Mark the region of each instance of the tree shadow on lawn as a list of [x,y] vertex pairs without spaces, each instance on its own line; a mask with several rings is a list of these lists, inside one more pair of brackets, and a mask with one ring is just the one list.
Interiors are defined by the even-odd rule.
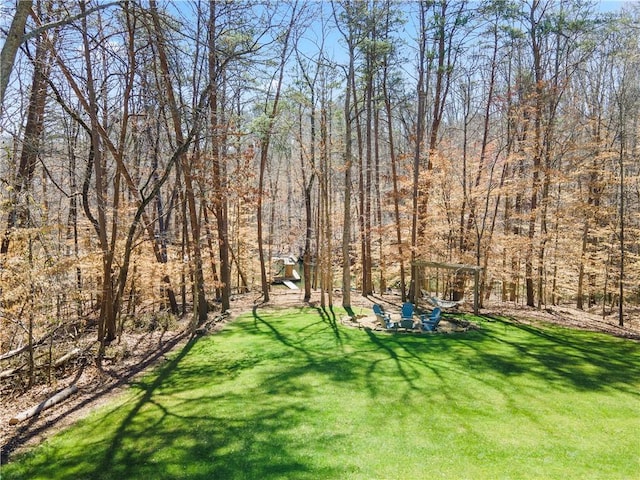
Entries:
[[[308,381],[316,373],[352,388],[366,388],[374,402],[383,396],[381,381],[393,369],[406,390],[395,394],[396,398],[418,392],[427,399],[436,391],[445,396],[454,395],[446,388],[452,374],[470,375],[504,390],[507,383],[499,381],[517,375],[537,377],[567,388],[596,390],[614,388],[633,393],[633,385],[637,385],[639,345],[634,342],[613,340],[603,335],[552,329],[540,329],[499,319],[466,334],[430,335],[378,334],[372,331],[348,330],[336,323],[331,311],[318,311],[319,322],[306,323],[297,330],[289,330],[262,316],[254,309],[254,326],[285,347],[275,354],[276,358],[247,351],[242,355],[214,356],[210,362],[184,361],[199,339],[193,339],[153,375],[135,384],[142,394],[128,405],[115,407],[110,413],[88,420],[78,427],[87,431],[85,444],[71,450],[51,446],[29,466],[23,478],[61,478],[73,471],[73,478],[109,479],[114,478],[226,478],[341,478],[344,466],[321,461],[322,467],[315,465],[314,454],[329,457],[338,437],[328,426],[308,427],[309,419],[324,420],[315,410],[316,386]],[[236,391],[224,389],[224,382],[233,380],[240,372],[252,370],[265,359],[277,363],[261,372],[252,372],[253,382]],[[440,382],[424,380],[430,371]],[[113,418],[125,408],[126,416],[118,421]],[[208,391],[202,384],[216,385],[215,389]],[[113,433],[91,435],[112,428]],[[313,332],[323,338],[312,339]]]
[[335,312],[332,306],[328,308],[323,306],[314,308],[320,316],[323,322],[327,323],[331,329],[336,340],[339,345],[343,344],[342,343],[342,338],[340,328],[339,328]]
[[[323,306],[312,307],[304,306],[299,308],[301,311],[306,309],[313,310],[318,314],[319,318],[318,322],[307,324],[296,332],[299,334],[307,329],[311,329],[318,325],[323,325],[330,330],[338,345],[342,345],[342,334],[338,324],[337,318],[333,307],[328,308]],[[262,324],[268,327],[275,334],[279,341],[289,346],[292,346],[284,336],[284,335],[276,330],[271,323],[267,322],[258,312],[258,305],[255,305],[252,310],[252,314],[254,319],[254,325]],[[312,330],[310,335],[317,335],[318,331]]]
[[[38,423],[40,416],[36,415],[17,429],[14,435],[7,439],[1,447],[2,453],[1,463],[4,464],[9,461],[14,452],[34,438],[38,438],[42,433],[62,422],[68,417],[81,410],[104,395],[124,386],[136,375],[153,365],[190,335],[188,331],[184,332],[161,344],[159,348],[146,357],[134,368],[121,377],[114,377],[114,380],[97,386],[91,395],[87,395],[83,400],[69,408],[62,407],[58,409],[58,413],[42,424]],[[80,369],[74,382],[81,376],[84,369]]]
[[[337,322],[336,316],[333,310],[319,307],[314,309],[320,319],[319,321],[305,324],[300,328],[296,330],[294,335],[288,335],[278,329],[274,322],[269,321],[263,316],[259,314],[257,307],[253,307],[254,327],[264,327],[280,343],[286,347],[294,350],[304,356],[306,362],[296,362],[296,365],[290,366],[287,376],[296,377],[314,371],[328,376],[332,379],[338,381],[352,381],[357,374],[347,355],[342,355],[344,344],[343,333]],[[324,343],[318,344],[318,340],[322,338],[322,333],[328,330],[330,332]]]
[[[375,373],[378,368],[389,368],[387,361],[392,360],[395,369],[410,390],[419,391],[425,387],[420,378],[427,370],[444,382],[444,370],[456,369],[462,374],[483,378],[488,371],[496,378],[530,377],[540,379],[549,384],[574,390],[597,391],[609,388],[637,395],[637,382],[640,377],[640,344],[630,340],[623,340],[603,334],[550,326],[538,327],[499,317],[484,317],[480,328],[462,333],[430,334],[378,333],[369,329],[364,330],[372,346],[383,354],[364,365],[358,363],[358,357],[337,359],[318,357],[315,349],[304,349],[302,341],[294,341],[258,314],[254,308],[254,321],[268,327],[278,341],[303,353],[308,361],[303,368],[312,368],[325,373],[334,373],[334,378],[346,381],[354,380],[362,372],[367,380],[366,384],[373,398],[380,392]],[[330,327],[338,348],[343,347],[348,340],[335,320],[335,314],[317,308],[320,319]],[[319,330],[315,329],[309,334],[317,335]]]
[[422,390],[419,381],[421,375],[421,370],[416,366],[421,365],[428,368],[428,362],[425,357],[426,350],[420,348],[420,354],[411,347],[412,341],[405,339],[399,339],[394,336],[385,335],[384,337],[378,336],[370,329],[365,329],[370,340],[384,355],[369,364],[366,372],[368,389],[375,398],[379,393],[379,386],[376,380],[377,375],[375,371],[386,366],[387,359],[391,359],[395,368],[410,390]]
[[[311,439],[289,433],[302,428],[303,433],[308,413],[308,399],[313,398],[313,388],[297,380],[314,371],[341,382],[352,380],[353,373],[342,358],[327,357],[326,352],[304,347],[306,336],[293,339],[258,314],[254,307],[253,316],[255,324],[267,328],[277,341],[301,354],[306,361],[283,365],[280,372],[270,372],[265,381],[251,387],[256,393],[232,394],[185,400],[182,408],[174,407],[171,412],[154,400],[154,393],[160,388],[178,392],[198,387],[198,382],[218,375],[222,382],[241,370],[253,368],[261,359],[248,357],[225,362],[216,357],[213,365],[178,366],[190,351],[195,341],[189,343],[178,355],[162,368],[152,382],[137,384],[144,392],[119,426],[100,465],[92,474],[96,478],[132,478],[143,473],[148,463],[148,458],[143,452],[131,451],[122,448],[126,442],[147,442],[149,453],[155,451],[151,444],[156,443],[156,448],[165,448],[177,443],[187,442],[176,462],[175,454],[173,465],[165,466],[166,478],[175,478],[172,467],[179,469],[179,465],[189,465],[188,478],[280,478],[292,476],[296,478],[335,477],[340,475],[339,470],[329,471],[327,467],[310,471],[308,463],[300,461],[300,450],[308,447],[310,442],[315,444],[315,449],[323,449],[321,439]],[[321,319],[319,323],[327,323],[338,346],[343,342],[333,310],[316,309]],[[160,416],[140,430],[131,423],[139,423],[142,410],[152,405]],[[163,418],[171,416],[185,427],[163,433],[162,428]],[[232,415],[199,409],[199,403],[229,412],[230,404]],[[260,408],[242,408],[248,398],[261,403]],[[182,411],[194,412],[201,411],[199,415],[180,416]],[[190,430],[194,424],[198,424],[197,433]],[[288,398],[285,403],[276,400],[283,397]],[[308,325],[298,331],[306,331]]]
[[369,332],[371,340],[398,362],[400,348],[405,354],[405,358],[412,362],[419,362],[437,374],[437,369],[433,362],[446,352],[456,355],[455,365],[469,375],[489,371],[504,377],[523,376],[536,377],[556,386],[580,390],[600,390],[611,388],[637,395],[637,382],[640,377],[640,343],[628,340],[623,340],[598,333],[578,331],[550,326],[541,328],[492,316],[491,322],[485,322],[480,329],[462,334],[417,336],[393,335],[379,336]]
[[[498,328],[483,330],[484,335],[493,342],[506,348],[507,355],[494,354],[484,349],[479,356],[485,363],[506,375],[525,373],[538,376],[550,383],[579,390],[594,391],[612,388],[639,396],[637,384],[640,373],[640,344],[634,341],[616,338],[605,334],[576,330],[548,325],[541,328],[501,318],[493,317],[495,324],[504,326],[507,334],[501,334]],[[508,330],[516,330],[517,335],[509,334]]]
[[[420,379],[424,372],[423,367],[432,368],[428,356],[430,349],[425,342],[430,335],[407,335],[403,334],[391,335],[385,333],[379,336],[369,329],[358,330],[346,329],[338,323],[333,309],[319,308],[314,309],[320,318],[318,322],[307,323],[299,329],[279,329],[276,321],[269,321],[253,307],[254,328],[266,327],[266,331],[271,334],[276,341],[300,353],[305,357],[305,361],[296,360],[295,364],[291,365],[282,378],[272,379],[282,388],[292,378],[314,372],[327,376],[330,380],[351,383],[355,386],[362,384],[372,399],[377,398],[383,390],[376,375],[377,369],[388,369],[388,359],[392,360],[393,364],[406,386],[405,392],[419,391],[424,387]],[[307,342],[312,336],[321,337],[325,330],[329,330],[326,347],[320,348],[312,342]],[[455,343],[438,342],[440,352],[452,347]],[[370,343],[356,340],[364,330],[368,336]],[[414,350],[408,345],[416,341]],[[310,332],[305,336],[300,334],[306,330]],[[326,323],[326,329],[318,327]]]
[[[208,390],[206,386],[232,382],[236,371],[252,369],[258,362],[250,357],[221,363],[217,357],[206,363],[184,361],[200,338],[194,338],[152,375],[132,385],[142,392],[139,396],[99,417],[89,418],[79,425],[87,442],[76,447],[50,445],[29,463],[21,478],[85,478],[90,479],[145,478],[239,479],[252,478],[340,478],[340,465],[316,467],[313,463],[313,452],[328,449],[322,454],[330,456],[330,444],[317,436],[311,439],[307,423],[314,393],[313,387],[296,381],[306,370],[289,364],[274,372],[267,370],[262,382],[252,383],[241,391]],[[320,372],[335,375],[337,365],[330,361],[316,361],[314,367]],[[332,441],[339,436],[327,430],[326,434]],[[309,358],[316,357],[312,352],[308,352]],[[124,409],[126,416],[120,418]]]
[[136,416],[145,405],[151,402],[152,397],[156,391],[176,369],[182,359],[184,359],[195,344],[196,338],[191,338],[175,357],[171,358],[166,364],[159,368],[157,374],[151,383],[147,383],[143,381],[134,383],[133,386],[143,391],[142,396],[136,401],[134,406],[129,412],[123,421],[121,421],[106,452],[105,456],[100,463],[97,472],[105,471],[113,465],[115,456],[120,449],[128,427]]
[[[145,448],[119,448],[113,462],[92,473],[91,478],[190,478],[207,480],[213,478],[304,478],[304,474],[309,471],[309,466],[300,460],[299,450],[309,441],[303,436],[296,438],[288,433],[301,427],[307,415],[305,406],[264,401],[260,401],[260,408],[243,409],[249,395],[227,394],[194,398],[165,410],[156,405],[155,421],[144,428],[127,429],[126,441]],[[172,428],[164,428],[163,424],[170,415]],[[157,451],[164,451],[170,453],[154,458]],[[212,410],[203,409],[202,405],[208,405]],[[192,412],[188,415],[180,415],[185,411]],[[261,393],[254,398],[262,397]]]

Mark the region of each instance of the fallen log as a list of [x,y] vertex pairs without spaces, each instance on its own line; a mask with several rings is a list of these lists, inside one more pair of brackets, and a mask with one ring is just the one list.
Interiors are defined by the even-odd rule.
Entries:
[[[0,372],[0,379],[10,377],[21,372],[24,369],[28,369],[28,365],[29,364],[25,363],[19,366]],[[34,364],[39,360],[47,356],[45,352],[34,359]],[[38,365],[34,365],[34,368],[40,368]]]
[[0,355],[0,361],[7,359],[9,359],[29,349],[29,345],[24,345],[26,346],[23,346],[13,350]]
[[[50,332],[43,337],[38,340],[33,342],[31,346],[28,344],[22,346],[18,348],[0,355],[0,361],[9,359],[26,351],[30,348],[34,349],[41,346],[52,336],[55,331],[54,332]],[[57,326],[56,331],[58,327]]]
[[7,378],[13,376],[17,373],[24,367],[26,366],[26,364],[17,367],[6,370],[0,372],[0,379],[5,378]]
[[8,424],[14,425],[34,416],[43,411],[57,404],[66,399],[78,391],[78,388],[75,384],[68,387],[49,398],[48,399],[33,407],[23,411],[10,419]]
[[69,352],[58,359],[54,362],[54,367],[58,367],[62,365],[71,359],[76,357],[81,353],[81,349],[79,348],[75,348]]
[[[75,358],[79,356],[83,351],[79,348],[75,348],[53,362],[52,366],[55,368],[62,366],[70,360]],[[21,371],[27,367],[27,364],[24,364],[17,367],[1,371],[0,372],[0,379],[9,377],[13,376]],[[40,365],[35,365],[34,368],[37,369],[43,369],[48,367],[48,364]],[[46,356],[46,354],[43,354],[36,358],[36,361]]]

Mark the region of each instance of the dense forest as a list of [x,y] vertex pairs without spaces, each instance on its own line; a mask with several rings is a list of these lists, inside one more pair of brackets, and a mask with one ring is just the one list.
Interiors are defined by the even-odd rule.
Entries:
[[441,269],[437,265],[478,267],[480,301],[496,300],[539,308],[566,303],[612,316],[622,325],[640,298],[640,7],[631,3],[616,11],[605,11],[599,3],[580,0],[348,0],[320,1],[124,0],[120,1],[23,0],[2,3],[0,151],[0,350],[4,377],[28,367],[30,385],[40,356],[51,358],[53,339],[72,340],[93,331],[98,360],[121,333],[147,322],[168,322],[184,316],[194,329],[207,321],[209,313],[227,311],[234,296],[246,293],[268,302],[279,257],[298,261],[304,300],[319,290],[322,304],[350,306],[352,290],[367,295],[391,290],[414,302],[426,291],[457,300],[472,295],[473,276],[464,269]]

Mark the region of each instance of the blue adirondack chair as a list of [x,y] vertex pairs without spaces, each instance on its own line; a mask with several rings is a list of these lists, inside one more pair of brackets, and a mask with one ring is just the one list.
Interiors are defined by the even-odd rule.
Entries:
[[378,320],[384,328],[389,329],[397,329],[398,326],[396,322],[391,321],[390,315],[384,312],[383,308],[378,304],[374,304],[372,308]]
[[412,319],[401,319],[399,327],[405,329],[405,331],[410,330],[412,330],[414,327],[414,320]]
[[441,319],[441,310],[439,307],[435,307],[429,316],[425,314],[421,316],[421,321],[422,329],[428,331],[435,331]]
[[413,304],[409,302],[405,302],[402,307],[401,314],[401,320],[412,319],[413,319],[414,310],[414,306]]
[[406,330],[413,329],[414,327],[414,321],[413,317],[414,311],[414,305],[409,302],[405,302],[402,307],[401,314],[400,327]]

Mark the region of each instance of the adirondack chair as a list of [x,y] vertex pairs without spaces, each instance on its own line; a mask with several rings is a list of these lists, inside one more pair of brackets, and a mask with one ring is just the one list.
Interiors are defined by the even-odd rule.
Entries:
[[414,320],[412,319],[401,319],[399,327],[405,329],[405,331],[410,330],[412,330],[414,327]]
[[423,330],[428,331],[435,331],[441,319],[441,310],[439,307],[435,307],[429,316],[425,314],[421,316],[421,325]]
[[402,307],[401,313],[400,328],[404,328],[405,330],[414,329],[414,320],[413,316],[414,312],[414,305],[409,302],[405,302]]
[[373,308],[374,314],[376,315],[377,319],[385,329],[397,329],[398,325],[396,322],[391,321],[390,315],[384,312],[383,308],[378,304],[374,304],[372,308]]
[[402,307],[401,314],[401,320],[411,319],[412,321],[413,317],[414,311],[414,306],[413,304],[409,302],[405,302]]

